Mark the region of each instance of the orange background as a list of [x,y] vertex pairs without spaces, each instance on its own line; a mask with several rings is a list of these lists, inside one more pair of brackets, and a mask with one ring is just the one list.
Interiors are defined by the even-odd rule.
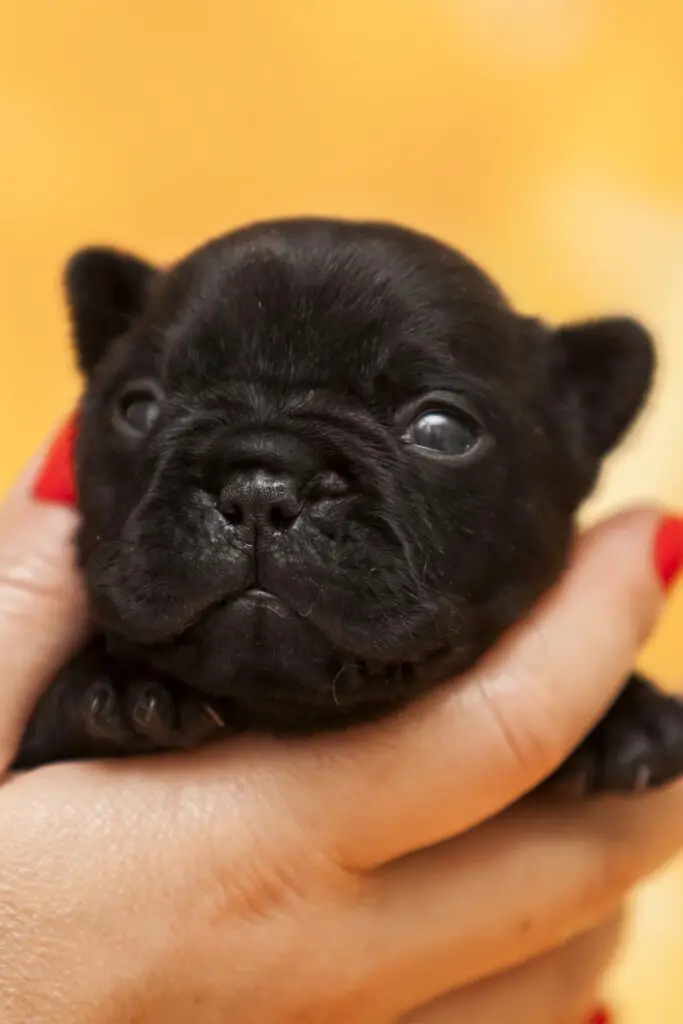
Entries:
[[[68,252],[85,241],[107,241],[129,246],[159,260],[171,259],[205,237],[251,218],[308,212],[393,218],[439,234],[481,260],[525,310],[555,318],[620,309],[641,315],[657,329],[663,366],[659,390],[648,421],[613,466],[593,514],[627,501],[649,499],[683,505],[683,137],[683,6],[676,0],[221,0],[0,0],[0,438],[0,485],[4,486],[76,394],[59,289],[60,268]],[[627,1024],[679,1024],[683,1017],[683,867],[673,867],[640,896],[630,945],[610,984]],[[670,684],[680,676],[683,600],[679,597],[644,660]]]

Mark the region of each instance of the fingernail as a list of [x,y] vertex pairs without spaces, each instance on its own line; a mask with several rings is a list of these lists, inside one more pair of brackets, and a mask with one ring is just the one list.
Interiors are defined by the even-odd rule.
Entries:
[[677,578],[683,566],[683,519],[672,516],[663,519],[656,534],[654,553],[655,566],[659,577],[665,590],[669,590]]
[[613,1024],[613,1019],[612,1015],[606,1007],[598,1007],[593,1012],[586,1020],[585,1024]]
[[76,434],[76,417],[74,413],[62,427],[53,441],[49,452],[33,486],[34,497],[39,501],[76,506],[76,489],[73,462],[73,447]]

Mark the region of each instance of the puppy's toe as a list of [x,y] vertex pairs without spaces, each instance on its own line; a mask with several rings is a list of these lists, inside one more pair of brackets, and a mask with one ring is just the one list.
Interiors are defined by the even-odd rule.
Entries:
[[159,749],[180,749],[196,747],[224,729],[225,724],[219,712],[210,704],[191,691],[183,688],[172,688],[156,681],[139,680],[130,685],[126,695],[126,710],[137,736]]
[[217,735],[227,732],[227,725],[223,716],[214,704],[200,698],[189,692],[179,704],[179,723],[180,733],[184,737],[186,745],[193,746],[198,746]]
[[126,709],[135,732],[141,737],[161,747],[172,746],[175,732],[175,706],[173,698],[167,688],[161,684],[153,681],[139,681],[130,686],[126,695]]
[[556,778],[566,786],[585,794],[618,793],[632,794],[658,788],[683,776],[683,702],[658,690],[641,677],[633,675],[618,700],[582,745],[557,774]]
[[119,696],[112,682],[102,678],[89,685],[83,694],[81,705],[81,712],[84,729],[90,738],[118,742],[126,738],[129,731],[121,711]]

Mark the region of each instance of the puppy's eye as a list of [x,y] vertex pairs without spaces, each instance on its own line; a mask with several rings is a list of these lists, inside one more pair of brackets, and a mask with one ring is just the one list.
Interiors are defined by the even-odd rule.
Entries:
[[481,436],[481,430],[478,423],[466,413],[452,410],[434,410],[421,414],[411,425],[405,437],[407,442],[417,447],[445,456],[455,457],[468,455],[477,446]]
[[130,435],[137,436],[143,436],[152,430],[160,414],[163,396],[159,388],[151,382],[139,382],[125,387],[117,398],[114,415],[115,423],[117,427]]

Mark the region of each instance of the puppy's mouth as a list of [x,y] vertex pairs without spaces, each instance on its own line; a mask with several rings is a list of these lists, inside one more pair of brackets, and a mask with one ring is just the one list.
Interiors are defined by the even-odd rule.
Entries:
[[196,630],[212,620],[238,614],[242,621],[259,612],[271,613],[281,618],[303,618],[289,602],[261,585],[252,585],[244,589],[215,601],[205,608],[180,631],[167,642],[175,644],[193,636]]
[[259,606],[282,607],[286,607],[282,599],[267,589],[260,586],[250,586],[240,593],[236,595],[232,595],[221,603],[225,605],[230,605],[242,602]]
[[359,656],[331,641],[313,618],[276,593],[257,583],[216,603],[188,628],[165,644],[126,649],[125,643],[119,654],[128,653],[204,696],[225,721],[240,721],[243,714],[253,728],[288,732],[338,726],[393,707],[420,692],[426,682],[442,675],[440,664],[452,648],[445,645],[418,660],[393,661]]

